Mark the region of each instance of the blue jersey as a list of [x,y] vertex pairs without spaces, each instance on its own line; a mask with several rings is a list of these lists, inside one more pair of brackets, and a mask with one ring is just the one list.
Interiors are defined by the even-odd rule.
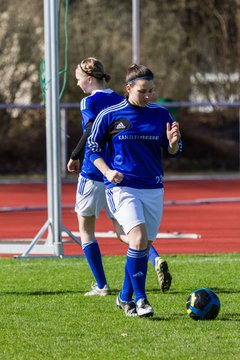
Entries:
[[[82,116],[82,128],[85,132],[86,127],[89,122],[94,122],[98,114],[104,109],[110,106],[118,103],[122,101],[123,97],[110,89],[103,90],[97,90],[92,94],[82,99],[80,104],[80,108]],[[84,157],[81,170],[81,175],[92,180],[99,181],[103,181],[103,176],[101,172],[97,169],[84,153]]]
[[[169,143],[166,134],[166,123],[172,124],[173,121],[167,109],[154,103],[148,103],[146,107],[140,107],[132,105],[125,99],[121,103],[102,111],[95,120],[90,137],[88,139],[87,150],[89,158],[93,163],[96,158],[103,157],[109,167],[124,174],[124,178],[120,184],[114,185],[104,178],[105,183],[108,188],[115,186],[125,186],[142,189],[151,189],[163,187],[162,149],[168,149]],[[108,143],[110,157],[106,159],[103,149],[106,142]],[[181,140],[179,142],[179,151],[181,151],[182,145]]]

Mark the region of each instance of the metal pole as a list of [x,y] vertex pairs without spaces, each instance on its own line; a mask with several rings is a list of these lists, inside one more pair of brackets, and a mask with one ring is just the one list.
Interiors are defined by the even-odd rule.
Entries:
[[132,36],[133,42],[132,47],[133,45],[133,63],[138,64],[140,63],[140,23],[139,0],[132,0]]
[[51,52],[52,74],[51,82],[52,94],[52,148],[53,152],[52,156],[53,164],[53,196],[54,200],[53,209],[53,236],[56,256],[63,256],[63,249],[61,231],[61,185],[60,162],[60,120],[59,113],[60,115],[59,106],[59,76],[58,47],[58,0],[49,0],[50,2],[51,29]]
[[53,154],[52,145],[52,124],[51,120],[52,114],[52,99],[51,78],[52,69],[51,62],[51,38],[50,25],[51,21],[50,14],[50,0],[44,0],[44,31],[45,53],[45,68],[46,90],[46,102],[45,106],[46,122],[46,144],[47,166],[47,188],[48,210],[48,218],[50,222],[50,226],[48,228],[48,236],[47,238],[49,243],[53,244],[52,222],[53,220],[53,173],[52,152]]
[[62,176],[66,177],[66,173],[67,155],[67,110],[63,108],[60,110],[61,128],[61,166]]

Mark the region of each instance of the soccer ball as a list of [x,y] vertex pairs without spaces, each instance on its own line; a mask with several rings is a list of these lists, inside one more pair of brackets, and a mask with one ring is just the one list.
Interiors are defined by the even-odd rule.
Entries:
[[186,303],[187,312],[190,317],[195,320],[212,320],[216,318],[220,310],[220,301],[218,297],[212,290],[205,288],[201,288],[192,292],[189,296]]

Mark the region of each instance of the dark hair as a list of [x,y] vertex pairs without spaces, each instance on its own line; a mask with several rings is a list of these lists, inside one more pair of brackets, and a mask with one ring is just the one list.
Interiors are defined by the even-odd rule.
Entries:
[[81,62],[77,67],[78,70],[79,68],[83,71],[82,72],[95,78],[101,80],[105,79],[106,82],[109,82],[111,80],[111,76],[105,72],[103,64],[98,59],[91,57],[90,57],[81,61]]
[[144,65],[141,65],[133,64],[128,67],[126,78],[126,84],[128,84],[138,80],[144,79],[149,80],[153,80],[154,78],[154,76],[151,70]]

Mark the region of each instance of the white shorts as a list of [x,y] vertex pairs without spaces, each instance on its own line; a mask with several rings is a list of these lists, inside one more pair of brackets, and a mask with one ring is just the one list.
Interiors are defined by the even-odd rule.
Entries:
[[123,228],[124,232],[127,234],[135,226],[143,223],[145,224],[148,237],[148,240],[152,241],[156,239],[156,238],[161,221],[163,212],[163,202],[164,190],[163,188],[155,189],[138,189],[127,187],[117,187],[106,190],[107,200],[109,208],[112,214]]
[[105,208],[109,217],[112,216],[108,208],[106,198],[105,190],[105,186],[103,182],[95,181],[91,180],[79,175],[76,196],[75,212],[82,216],[95,216],[97,219],[99,216],[99,214],[102,209]]

